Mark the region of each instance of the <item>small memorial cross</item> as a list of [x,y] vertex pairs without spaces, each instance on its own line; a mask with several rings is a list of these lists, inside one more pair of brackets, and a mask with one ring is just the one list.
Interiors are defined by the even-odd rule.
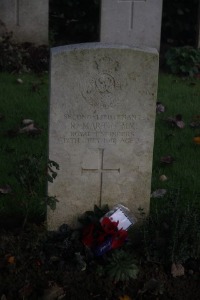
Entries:
[[160,45],[161,24],[162,18],[162,4],[163,0],[101,0],[101,8],[100,37],[100,41],[107,44],[109,43],[139,47],[146,47],[155,48],[159,51]]
[[16,25],[19,26],[20,24],[19,12],[20,8],[20,0],[16,0]]
[[118,0],[119,3],[124,2],[130,2],[131,4],[131,11],[130,24],[130,28],[132,31],[133,27],[134,12],[134,3],[137,2],[146,2],[146,0]]
[[103,205],[102,204],[102,196],[103,180],[103,173],[108,172],[116,172],[120,173],[120,168],[116,169],[104,169],[104,149],[99,149],[99,158],[100,156],[99,164],[99,168],[97,169],[88,169],[82,168],[82,173],[86,172],[99,173],[100,175],[100,191],[99,202],[99,206]]

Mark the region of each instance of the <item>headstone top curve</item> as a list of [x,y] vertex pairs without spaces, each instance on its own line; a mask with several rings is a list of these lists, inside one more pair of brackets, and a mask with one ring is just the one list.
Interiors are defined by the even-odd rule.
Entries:
[[134,50],[140,52],[148,52],[154,54],[158,54],[158,52],[156,48],[146,47],[138,47],[126,45],[124,45],[109,43],[93,42],[95,43],[87,43],[75,44],[60,46],[51,48],[51,54],[55,54],[54,55],[64,52],[76,51],[83,50],[105,49],[121,49]]

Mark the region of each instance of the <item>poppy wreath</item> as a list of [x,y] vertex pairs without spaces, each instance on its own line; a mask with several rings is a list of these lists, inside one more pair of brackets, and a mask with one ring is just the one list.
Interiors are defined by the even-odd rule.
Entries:
[[106,252],[110,250],[119,248],[120,247],[124,244],[127,239],[128,233],[126,230],[122,229],[118,229],[118,227],[119,221],[113,221],[109,218],[108,217],[104,217],[100,222],[100,226],[97,224],[92,223],[87,226],[83,229],[82,237],[82,241],[84,245],[88,247],[93,251],[94,255],[99,256],[103,255]]

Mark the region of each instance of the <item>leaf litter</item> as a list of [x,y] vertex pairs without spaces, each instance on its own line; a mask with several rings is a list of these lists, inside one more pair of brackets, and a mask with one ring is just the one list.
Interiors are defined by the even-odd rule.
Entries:
[[160,198],[164,197],[164,196],[167,192],[167,190],[165,189],[159,189],[155,190],[153,193],[152,191],[151,197],[154,198]]
[[195,115],[197,116],[194,116],[190,124],[190,127],[193,128],[200,128],[200,115]]
[[161,102],[157,102],[156,105],[156,111],[159,115],[159,113],[164,113],[165,111],[165,107]]
[[40,128],[36,125],[34,120],[30,119],[23,119],[20,127],[11,129],[7,131],[6,135],[11,136],[9,137],[14,137],[20,134],[26,134],[30,136],[36,136],[41,134],[42,130],[41,128]]
[[173,263],[171,267],[171,273],[173,277],[177,277],[184,276],[185,272],[185,270],[182,264],[179,263],[175,264],[177,263]]
[[177,128],[183,129],[185,126],[185,124],[182,118],[182,115],[180,114],[178,114],[174,117],[168,117],[166,120],[166,122],[170,125],[174,127],[179,127]]
[[0,186],[0,194],[5,194],[3,195],[7,194],[10,194],[12,191],[11,187],[7,184],[6,185]]
[[170,155],[165,155],[167,156],[163,156],[160,158],[160,162],[163,164],[168,165],[172,164],[175,160],[175,158]]

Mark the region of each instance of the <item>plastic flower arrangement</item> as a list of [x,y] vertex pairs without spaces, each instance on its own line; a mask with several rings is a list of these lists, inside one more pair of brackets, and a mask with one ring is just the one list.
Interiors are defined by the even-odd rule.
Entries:
[[128,235],[128,228],[133,225],[137,221],[133,218],[128,217],[124,210],[128,208],[126,208],[121,205],[117,205],[113,210],[108,213],[97,222],[91,223],[84,228],[82,234],[82,241],[85,245],[91,249],[95,256],[100,256],[108,251],[119,248],[126,242]]

